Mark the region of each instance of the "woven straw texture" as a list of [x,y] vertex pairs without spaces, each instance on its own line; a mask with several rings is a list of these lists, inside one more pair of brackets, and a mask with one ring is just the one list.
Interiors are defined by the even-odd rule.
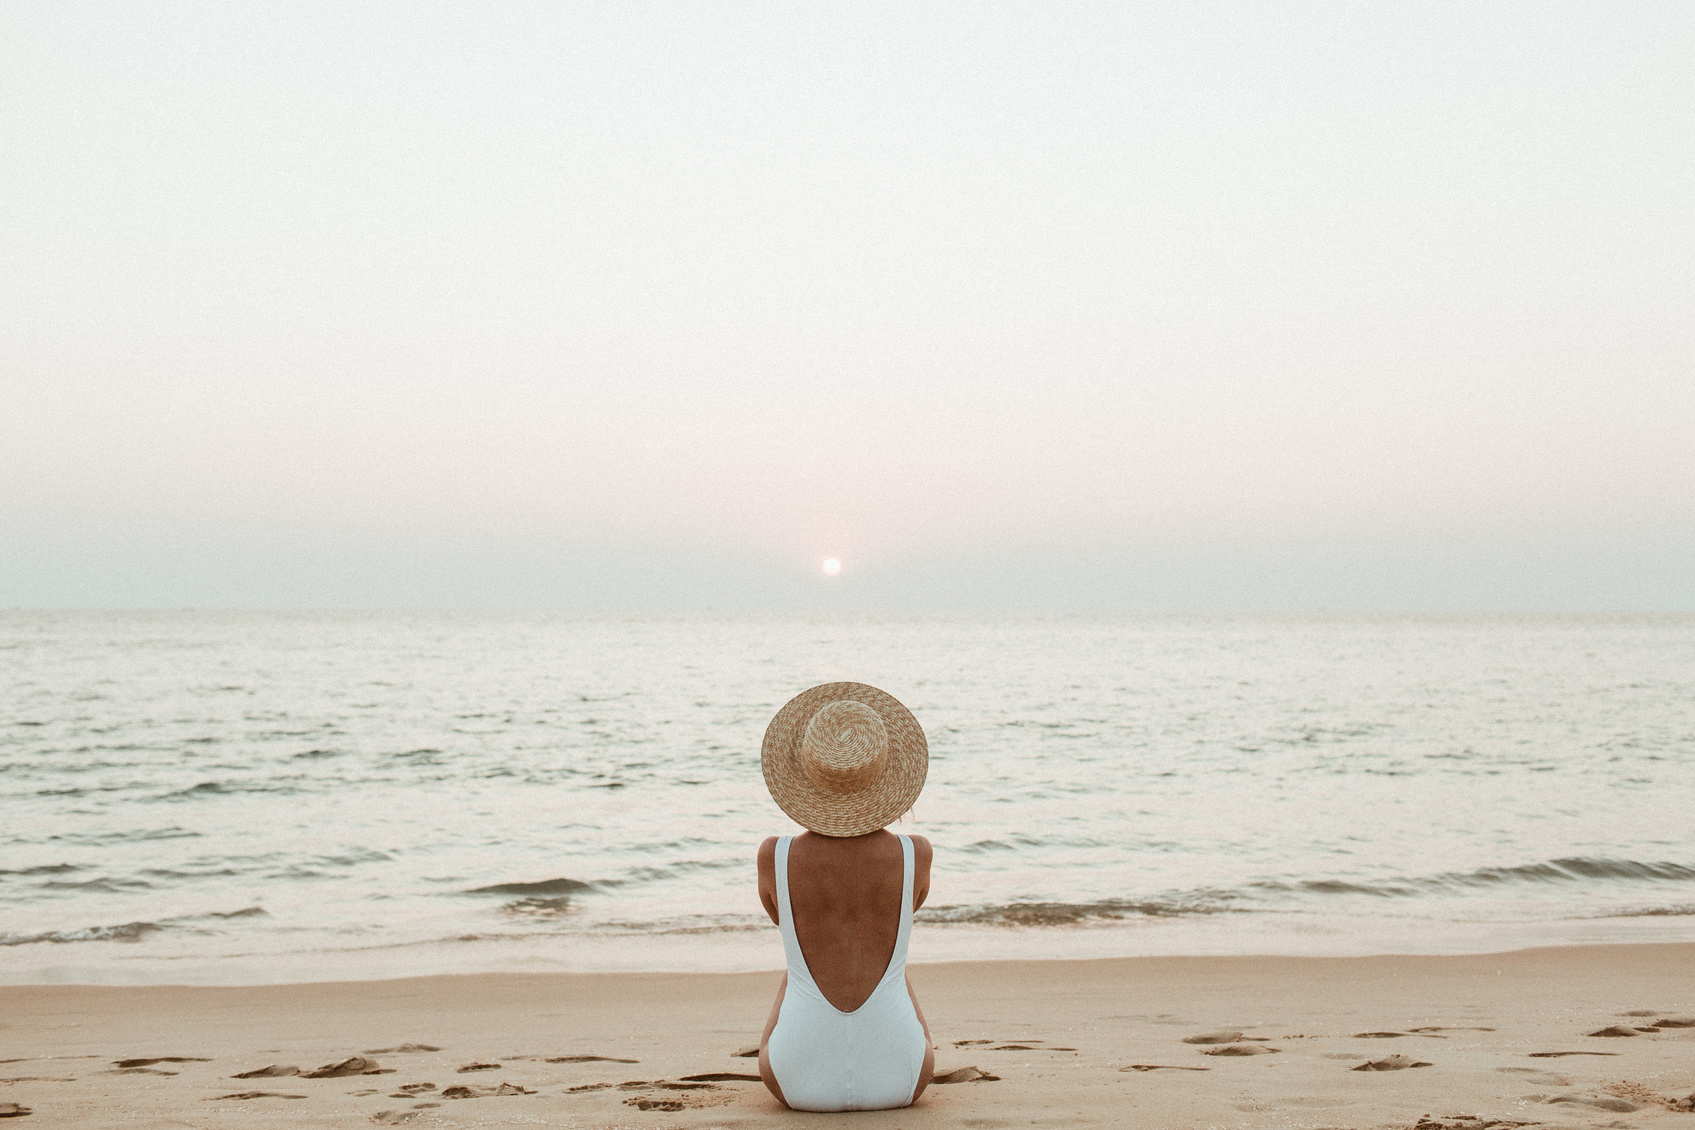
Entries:
[[[768,789],[779,807],[795,822],[816,833],[838,837],[862,835],[887,826],[911,809],[926,780],[928,758],[927,741],[916,719],[897,699],[874,687],[856,682],[835,682],[814,686],[793,698],[781,708],[766,729],[762,750],[762,769]],[[879,770],[863,785],[850,791],[833,791],[820,785],[817,762],[809,774],[805,746],[808,727],[821,707],[844,701],[859,703],[875,712],[887,736],[886,754]]]

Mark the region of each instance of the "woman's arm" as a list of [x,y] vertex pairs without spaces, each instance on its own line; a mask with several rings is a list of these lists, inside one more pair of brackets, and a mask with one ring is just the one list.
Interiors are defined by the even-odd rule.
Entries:
[[[778,837],[768,837],[760,845],[756,854],[757,870],[757,887],[760,899],[769,916],[774,924],[779,924],[775,877],[775,854]],[[926,862],[925,874],[927,880],[928,870]]]
[[925,837],[918,835],[911,835],[914,849],[914,910],[921,908],[924,904],[930,891],[931,871],[933,852],[931,844]]

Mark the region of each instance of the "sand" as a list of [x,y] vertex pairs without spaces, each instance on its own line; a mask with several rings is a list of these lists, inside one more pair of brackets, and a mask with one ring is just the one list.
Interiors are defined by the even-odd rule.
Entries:
[[[251,988],[5,987],[0,996],[0,1115],[12,1104],[34,1111],[7,1125],[187,1127],[517,1125],[669,1127],[991,1127],[1129,1125],[1139,1127],[1408,1127],[1427,1117],[1476,1130],[1488,1123],[1695,1129],[1695,1115],[1672,1107],[1695,1090],[1695,1026],[1636,1031],[1695,1013],[1695,944],[1545,948],[1498,955],[1341,958],[1206,957],[916,965],[911,973],[938,1043],[937,1071],[994,1076],[932,1087],[913,1109],[837,1116],[785,1112],[755,1080],[756,1061],[733,1054],[758,1039],[778,974],[485,975]],[[237,1076],[271,1066],[308,1072],[333,1063],[360,1074]],[[1611,1027],[1633,1035],[1587,1035]]]

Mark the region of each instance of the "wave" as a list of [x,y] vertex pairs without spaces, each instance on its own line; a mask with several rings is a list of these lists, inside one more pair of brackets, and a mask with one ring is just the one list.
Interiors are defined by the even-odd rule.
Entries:
[[256,793],[279,795],[292,795],[300,791],[295,786],[263,782],[232,782],[204,781],[192,786],[158,795],[149,799],[159,802],[190,800],[204,797]]
[[435,758],[443,754],[443,750],[436,748],[424,747],[388,755],[394,758],[415,758],[420,759],[416,764],[436,764]]
[[228,912],[209,912],[194,917],[205,918],[228,919],[252,917],[269,916],[269,912],[260,906],[251,906]]
[[391,861],[394,857],[388,853],[380,850],[367,848],[354,848],[338,855],[317,856],[315,862],[340,866],[354,866],[361,863]]
[[205,833],[172,826],[167,828],[93,833],[62,833],[46,837],[47,840],[92,846],[103,846],[107,844],[186,838],[202,838]]
[[40,884],[40,890],[79,891],[99,893],[119,893],[141,889],[151,889],[152,884],[144,880],[134,879],[116,879],[103,877],[80,882],[58,881],[50,881]]
[[[1096,920],[1188,917],[1267,910],[1266,893],[1297,895],[1351,895],[1381,898],[1412,898],[1493,888],[1509,884],[1543,884],[1606,880],[1638,882],[1687,882],[1695,880],[1695,868],[1679,863],[1572,857],[1515,866],[1381,880],[1302,879],[1255,881],[1236,889],[1210,888],[1161,893],[1150,898],[1110,898],[1080,902],[1031,900],[924,908],[915,915],[917,921],[933,924],[985,924],[1027,927],[1060,926]],[[1637,909],[1604,917],[1695,915],[1695,906],[1677,905]]]
[[138,921],[112,926],[101,926],[65,931],[53,931],[30,935],[18,934],[0,934],[0,946],[14,946],[43,943],[59,944],[89,941],[137,942],[149,934],[171,928],[161,923]]
[[1671,862],[1649,862],[1587,857],[1570,857],[1514,866],[1483,868],[1466,872],[1449,872],[1432,875],[1381,880],[1265,880],[1247,885],[1259,890],[1321,894],[1354,894],[1381,897],[1413,897],[1429,894],[1491,888],[1509,884],[1560,883],[1588,880],[1665,881],[1695,881],[1695,867]]
[[1507,868],[1489,868],[1453,876],[1454,880],[1471,885],[1487,885],[1496,883],[1520,881],[1562,881],[1580,878],[1599,879],[1662,880],[1684,881],[1695,880],[1695,867],[1669,862],[1643,862],[1602,858],[1576,857],[1559,859]]
[[1078,903],[1066,902],[1020,901],[1002,904],[957,905],[925,908],[915,913],[915,921],[931,924],[985,924],[1015,926],[1046,926],[1069,925],[1091,920],[1118,920],[1143,917],[1164,918],[1197,916],[1239,912],[1245,909],[1225,904],[1230,897],[1226,892],[1205,897],[1168,900],[1137,900],[1109,899]]
[[72,930],[50,931],[33,934],[0,934],[0,946],[15,946],[44,943],[61,944],[80,942],[136,942],[153,933],[177,929],[185,929],[200,933],[217,932],[195,927],[178,925],[198,921],[243,919],[270,916],[263,907],[255,905],[226,912],[213,911],[164,919],[159,921],[138,921],[110,926],[98,926]]
[[600,888],[595,884],[562,877],[543,881],[526,883],[522,882],[496,884],[472,889],[464,893],[471,894],[522,896],[565,896],[596,891]]

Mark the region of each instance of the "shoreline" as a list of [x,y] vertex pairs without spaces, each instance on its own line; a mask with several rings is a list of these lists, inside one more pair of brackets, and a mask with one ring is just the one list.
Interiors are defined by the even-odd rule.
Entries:
[[[13,985],[164,986],[228,987],[389,981],[431,976],[474,976],[482,973],[565,975],[604,973],[757,973],[781,970],[783,960],[779,932],[767,923],[755,929],[698,933],[569,934],[391,943],[337,950],[211,955],[156,953],[142,942],[93,941],[0,948],[6,960],[0,983]],[[1318,957],[1473,956],[1537,948],[1695,943],[1695,915],[1578,917],[1546,922],[1439,923],[1384,915],[1368,922],[1339,914],[1292,924],[1283,916],[1220,923],[1212,918],[1164,919],[1035,927],[973,924],[915,925],[913,948],[924,964],[1131,959],[1147,957]]]
[[[1089,965],[1116,962],[1196,961],[1217,962],[1294,961],[1333,962],[1463,959],[1477,959],[1559,951],[1628,950],[1661,947],[1687,947],[1695,954],[1695,939],[1678,936],[1574,942],[1558,941],[1537,945],[1485,948],[1335,952],[1297,952],[1275,949],[1231,951],[1198,948],[1181,952],[1159,950],[1130,954],[1115,952],[1072,953],[1071,938],[1054,939],[1067,953],[1033,956],[1027,952],[958,957],[949,956],[927,961],[909,960],[909,967],[934,969],[981,966]],[[498,978],[695,977],[778,976],[784,973],[779,943],[763,946],[770,960],[728,968],[643,966],[576,968],[490,968],[396,972],[391,975],[219,981],[167,980],[108,981],[90,980],[0,980],[0,994],[16,989],[167,990],[267,990]],[[357,950],[322,955],[328,965],[338,958],[363,952]],[[772,927],[766,940],[775,941],[778,932]]]
[[[913,1109],[858,1115],[865,1127],[1060,1124],[1382,1126],[1459,1113],[1554,1125],[1695,1126],[1695,1118],[1665,1105],[1695,1090],[1695,1026],[1601,1038],[1587,1032],[1695,1013],[1695,942],[1530,948],[1494,954],[1345,957],[1193,956],[952,962],[909,967],[938,1046],[938,1073],[972,1066],[999,1079],[933,1086]],[[735,1051],[757,1042],[779,975],[772,973],[491,973],[259,986],[0,986],[0,1103],[18,1103],[56,1124],[148,1126],[365,1126],[402,1120],[421,1126],[514,1123],[583,1126],[805,1126],[833,1116],[784,1112],[757,1081],[685,1077],[756,1073]],[[307,1071],[359,1055],[376,1061],[385,1075],[233,1077],[272,1064]],[[1361,1072],[1358,1065],[1398,1053],[1429,1068]],[[1222,1029],[1242,1031],[1241,1040],[1214,1047],[1183,1039]],[[1233,1057],[1208,1054],[1223,1046],[1280,1050]],[[468,1100],[441,1096],[454,1086],[470,1087]]]

